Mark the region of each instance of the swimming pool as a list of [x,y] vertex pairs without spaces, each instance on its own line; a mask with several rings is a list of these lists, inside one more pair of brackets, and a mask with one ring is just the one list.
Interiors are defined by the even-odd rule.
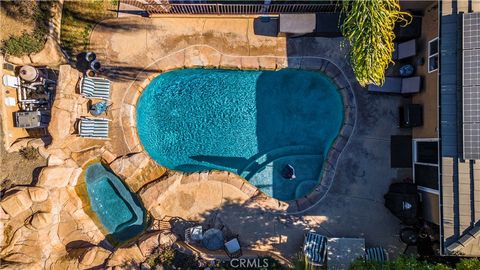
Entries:
[[85,179],[91,207],[109,233],[117,241],[125,241],[141,233],[145,227],[145,211],[136,197],[132,194],[118,177],[109,171],[100,163],[94,163],[86,168]]
[[[343,105],[341,96],[335,84],[323,73],[316,71],[307,71],[288,69],[277,71],[252,71],[209,69],[185,69],[168,72],[158,76],[146,87],[137,104],[137,127],[140,140],[150,156],[160,164],[171,169],[189,172],[216,169],[234,172],[244,177],[268,195],[281,200],[291,200],[307,195],[318,182],[325,158],[332,143],[338,135],[343,119]],[[295,171],[296,178],[292,180],[285,179],[282,171],[286,165],[291,165]]]

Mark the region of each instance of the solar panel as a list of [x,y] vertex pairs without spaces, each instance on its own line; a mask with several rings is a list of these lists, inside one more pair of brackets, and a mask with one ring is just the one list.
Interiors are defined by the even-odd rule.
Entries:
[[480,13],[469,13],[463,15],[463,80],[462,84],[463,94],[463,153],[464,159],[480,159]]

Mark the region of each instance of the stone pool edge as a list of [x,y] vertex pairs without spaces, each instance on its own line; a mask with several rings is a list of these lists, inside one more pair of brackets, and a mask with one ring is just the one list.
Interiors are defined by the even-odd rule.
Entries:
[[[264,194],[249,182],[241,177],[231,177],[230,173],[226,177],[213,177],[219,179],[232,179],[228,180],[221,180],[225,183],[232,185],[263,206],[289,214],[304,212],[316,205],[322,200],[331,188],[335,174],[336,166],[344,149],[347,145],[355,127],[356,117],[356,101],[351,83],[346,76],[344,71],[330,60],[322,57],[308,56],[289,57],[267,56],[237,56],[224,54],[214,48],[207,45],[194,45],[170,54],[155,61],[137,75],[135,81],[130,84],[123,97],[120,112],[121,117],[120,126],[123,132],[126,145],[131,153],[145,152],[139,139],[136,126],[136,104],[143,91],[156,76],[169,71],[187,68],[202,68],[244,70],[278,70],[286,68],[309,70],[317,70],[326,74],[336,85],[341,94],[344,107],[343,124],[337,137],[330,148],[326,159],[323,165],[323,169],[318,184],[314,190],[307,195],[298,199],[284,202],[270,197]],[[158,72],[145,71],[150,67],[155,68]],[[215,175],[218,171],[210,171],[209,174]]]

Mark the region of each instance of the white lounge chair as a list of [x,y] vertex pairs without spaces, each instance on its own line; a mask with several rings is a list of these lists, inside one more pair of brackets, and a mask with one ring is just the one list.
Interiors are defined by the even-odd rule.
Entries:
[[96,139],[107,139],[109,135],[109,121],[108,119],[98,118],[81,118],[79,124],[79,135],[80,137]]
[[108,100],[110,97],[110,81],[106,79],[93,77],[93,78],[88,77],[84,77],[82,80],[80,89],[81,95],[82,95],[88,98],[94,98]]

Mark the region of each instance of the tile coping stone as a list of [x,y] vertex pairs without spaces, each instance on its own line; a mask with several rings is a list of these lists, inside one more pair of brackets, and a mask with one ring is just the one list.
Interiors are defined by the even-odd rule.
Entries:
[[[210,50],[192,50],[191,46],[158,59],[148,66],[156,65],[161,61],[168,58],[179,59],[175,54],[180,54],[183,60],[187,57],[203,57],[199,53],[206,52],[220,54],[218,67],[229,69],[279,70],[285,67],[312,70],[320,70],[330,77],[337,86],[344,104],[344,122],[339,135],[330,149],[324,164],[317,187],[307,196],[288,202],[282,202],[272,198],[278,202],[278,208],[286,214],[301,213],[318,204],[328,192],[333,182],[336,166],[344,148],[348,145],[350,137],[354,130],[356,121],[356,100],[350,80],[346,77],[345,72],[330,60],[322,57],[309,56],[289,57],[267,56],[241,56],[224,54],[207,45],[196,45],[192,47],[205,47]],[[132,82],[122,98],[122,103],[135,107],[136,102],[143,91],[154,78],[162,73],[182,68],[190,68],[199,67],[196,61],[184,61],[181,66],[175,65],[170,65],[166,68],[161,68],[162,72],[150,73],[143,72],[136,77],[145,79]],[[235,187],[243,192],[251,198],[260,192],[257,188],[241,177],[228,172],[228,177],[212,177],[217,181],[221,181]],[[133,152],[143,151],[142,146],[139,140],[135,122],[129,123],[125,126],[119,121],[121,128],[124,132],[124,138],[129,150]],[[135,114],[136,110],[125,110],[123,105],[120,109],[122,118],[131,121],[135,121],[136,116],[127,114]],[[212,174],[219,174],[215,171],[211,171],[208,175],[199,174],[198,181],[207,178]],[[202,61],[205,67],[217,66]],[[275,67],[268,59],[275,59]],[[186,53],[195,53],[195,56],[187,56]],[[133,91],[134,97],[128,96]],[[208,59],[207,55],[201,59]]]

